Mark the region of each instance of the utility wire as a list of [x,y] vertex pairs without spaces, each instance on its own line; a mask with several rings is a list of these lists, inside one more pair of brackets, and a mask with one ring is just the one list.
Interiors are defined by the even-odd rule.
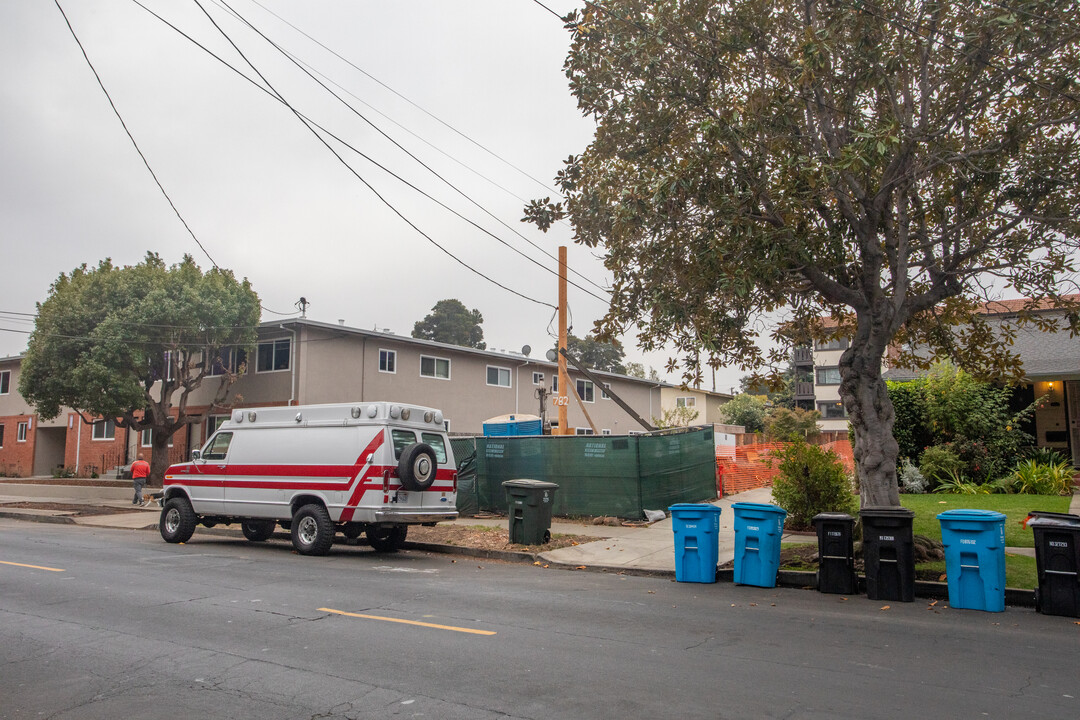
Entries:
[[157,176],[132,134],[115,104],[72,26],[70,21],[60,4],[59,0],[54,0],[71,34],[93,74],[99,86],[106,97],[112,109],[141,159],[170,206],[191,237],[210,261],[214,267],[218,268],[217,263],[202,244],[179,211]]
[[463,267],[508,292],[521,298],[537,304],[549,307],[554,307],[549,303],[530,297],[503,284],[474,268],[456,256],[418,227],[382,195],[350,165],[340,155],[323,137],[273,86],[269,81],[247,57],[207,11],[200,0],[193,0],[212,24],[247,64],[293,114],[335,157],[345,168],[359,180],[385,205],[403,221],[437,248]]
[[[223,0],[214,1],[226,9],[285,57],[334,98],[388,141],[444,184],[491,218],[552,260],[556,258],[523,235],[508,225],[476,201],[399,143],[382,129],[317,78],[295,58],[267,36],[236,11]],[[530,257],[498,236],[458,213],[413,185],[406,183],[414,189],[514,252],[549,273],[557,275],[558,271]],[[570,284],[604,303],[609,301],[572,282]],[[608,293],[606,289],[585,278],[599,289]],[[388,173],[397,176],[384,168]]]

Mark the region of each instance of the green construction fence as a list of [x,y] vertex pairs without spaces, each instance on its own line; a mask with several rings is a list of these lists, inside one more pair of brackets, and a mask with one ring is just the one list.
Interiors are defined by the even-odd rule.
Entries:
[[559,485],[554,497],[553,514],[565,516],[614,516],[629,519],[642,519],[645,509],[666,510],[671,504],[716,499],[716,472],[713,428],[705,427],[634,436],[544,436],[453,438],[452,445],[459,469],[457,509],[464,518],[480,512],[506,513],[506,500],[502,483],[507,480],[526,478],[553,482]]

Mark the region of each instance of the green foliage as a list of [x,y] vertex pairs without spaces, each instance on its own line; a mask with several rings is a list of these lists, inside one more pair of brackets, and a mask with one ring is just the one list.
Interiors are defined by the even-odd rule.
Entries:
[[437,302],[423,320],[415,322],[411,337],[465,347],[480,349],[486,349],[481,326],[483,318],[478,309],[469,310],[458,299],[445,299]]
[[991,494],[996,488],[990,483],[980,483],[969,480],[958,470],[950,470],[940,482],[933,492],[938,493],[967,494],[969,495],[986,494]]
[[902,458],[901,469],[899,476],[902,492],[919,494],[927,492],[929,488],[929,482],[918,468],[908,457]]
[[926,448],[922,454],[919,470],[923,477],[934,486],[946,480],[949,476],[962,470],[964,463],[956,453],[947,445],[937,445]]
[[1001,480],[1003,487],[1011,493],[1045,495],[1072,495],[1073,470],[1071,462],[1065,461],[1055,464],[1044,464],[1034,460],[1025,460],[1018,463],[1010,474]]
[[894,408],[895,416],[893,435],[898,444],[898,451],[901,457],[910,458],[915,464],[919,463],[923,449],[936,443],[934,435],[930,432],[926,416],[922,380],[905,382],[887,381],[888,394]]
[[63,466],[54,468],[52,478],[61,479],[72,478],[76,477],[76,469]]
[[719,409],[720,423],[743,426],[747,433],[763,432],[766,413],[766,401],[764,397],[745,394],[737,394],[733,399],[722,405]]
[[[1080,330],[1080,304],[1060,297],[1075,271],[1080,231],[1080,137],[1075,129],[1080,70],[1080,6],[1074,3],[1043,4],[1020,21],[1002,22],[1002,9],[992,4],[886,2],[870,13],[842,3],[746,0],[664,3],[611,0],[600,10],[590,5],[566,16],[572,42],[564,67],[580,111],[597,123],[594,137],[580,155],[571,156],[555,179],[562,197],[534,200],[525,209],[525,219],[544,229],[569,217],[578,242],[604,251],[613,294],[601,328],[614,333],[635,324],[643,348],[673,347],[688,383],[701,376],[701,363],[754,370],[786,360],[784,348],[804,335],[823,336],[825,318],[849,318],[851,341],[840,391],[857,432],[856,450],[865,498],[895,503],[897,451],[887,423],[892,411],[877,369],[889,346],[947,351],[968,367],[1020,377],[1023,371],[1008,332],[995,333],[977,312],[981,276],[990,271],[1019,292],[1067,308],[1070,330]],[[779,315],[790,321],[775,332],[774,353],[759,342],[763,319]],[[906,353],[903,360],[922,367],[928,354]]]
[[[185,409],[188,395],[200,386],[225,347],[250,348],[255,342],[260,313],[260,300],[246,279],[238,282],[230,270],[214,268],[204,273],[188,255],[178,264],[167,266],[157,254],[149,253],[139,265],[116,267],[107,259],[91,269],[84,264],[54,281],[47,299],[41,303],[22,366],[19,391],[44,419],[55,417],[67,406],[89,417],[117,418],[117,425],[135,430],[154,429],[153,477],[159,481],[168,462],[166,445],[173,433],[189,424]],[[222,405],[237,374],[229,373],[213,378],[218,384],[212,403]],[[174,407],[179,409],[175,416],[169,414]]]
[[774,482],[772,493],[773,501],[788,512],[787,525],[794,529],[804,529],[810,527],[812,518],[820,512],[839,512],[854,513],[857,508],[856,498],[852,493],[851,482],[836,453],[799,441],[774,454],[773,462],[778,464],[779,473]]
[[1071,458],[1059,450],[1053,448],[1041,447],[1031,447],[1025,454],[1026,458],[1044,465],[1059,465],[1063,463],[1071,464]]
[[630,362],[625,364],[625,374],[630,377],[644,379],[646,375],[645,369],[643,364],[635,362]]
[[699,417],[699,410],[688,407],[677,407],[673,409],[664,410],[662,418],[652,417],[653,425],[660,429],[666,429],[676,427],[686,427]]
[[[740,392],[756,395],[764,395],[773,407],[795,409],[794,386],[797,379],[795,367],[789,365],[779,374],[769,377],[754,375],[743,376],[740,380]],[[801,379],[806,382],[813,382],[812,374]]]
[[769,410],[764,422],[765,426],[764,431],[766,439],[771,441],[788,442],[812,439],[819,434],[817,422],[821,416],[820,411],[798,408],[774,407]]
[[[610,343],[597,340],[593,337],[579,338],[571,334],[567,337],[567,348],[571,355],[590,368],[617,373],[625,373],[627,368],[623,365],[624,351],[621,343],[617,340]],[[644,371],[642,367],[642,374],[638,377],[644,377]]]
[[1031,510],[1062,513],[1069,512],[1070,498],[1059,496],[1048,496],[1001,494],[959,495],[943,494],[901,495],[901,505],[917,512],[913,525],[913,532],[941,541],[940,523],[937,519],[937,514],[950,509],[979,509],[1000,512],[1006,515],[1005,530],[1005,544],[1009,547],[1034,547],[1032,529],[1023,527],[1022,522]]

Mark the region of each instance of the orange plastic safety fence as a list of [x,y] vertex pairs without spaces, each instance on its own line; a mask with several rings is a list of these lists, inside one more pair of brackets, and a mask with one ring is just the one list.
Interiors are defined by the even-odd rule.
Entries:
[[[789,443],[777,443],[760,443],[738,446],[718,446],[716,454],[717,470],[717,491],[720,496],[728,495],[752,489],[771,486],[775,477],[778,473],[777,463],[770,463],[770,458],[779,450],[786,447]],[[821,445],[824,449],[831,450],[837,455],[847,471],[852,473],[854,466],[852,450],[849,442],[844,439]]]

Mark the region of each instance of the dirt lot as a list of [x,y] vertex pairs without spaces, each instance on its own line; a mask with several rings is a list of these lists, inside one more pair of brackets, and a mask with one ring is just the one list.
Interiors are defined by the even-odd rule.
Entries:
[[487,550],[526,552],[535,553],[590,542],[601,539],[594,536],[587,536],[554,534],[550,542],[543,545],[519,545],[510,543],[507,527],[500,526],[494,527],[475,525],[449,525],[442,524],[432,527],[410,527],[407,538],[410,542],[433,543]]

